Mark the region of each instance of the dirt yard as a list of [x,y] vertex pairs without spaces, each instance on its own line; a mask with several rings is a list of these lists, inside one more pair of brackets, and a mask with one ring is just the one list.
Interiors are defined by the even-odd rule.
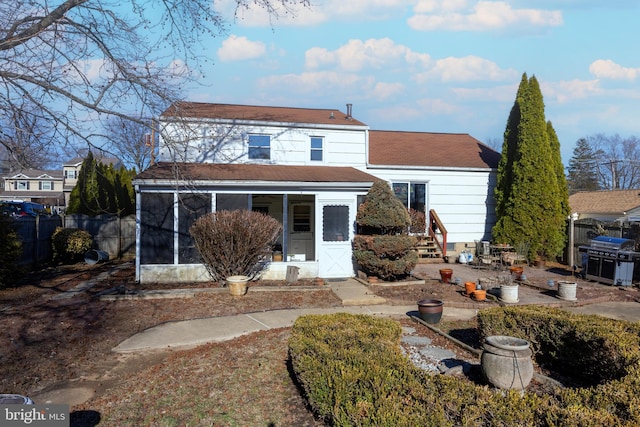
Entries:
[[[171,321],[279,309],[341,306],[341,301],[326,287],[303,291],[295,289],[300,286],[313,286],[312,282],[300,282],[281,292],[249,292],[243,297],[232,297],[226,291],[196,294],[194,298],[182,299],[131,300],[105,301],[97,297],[104,292],[125,292],[137,289],[169,289],[176,285],[156,284],[141,286],[135,284],[133,264],[97,264],[92,266],[82,263],[75,265],[48,269],[26,277],[13,288],[0,291],[0,317],[5,331],[0,337],[0,357],[3,367],[1,392],[34,396],[55,389],[69,387],[89,387],[93,392],[93,399],[74,407],[76,425],[96,425],[95,418],[101,419],[100,425],[180,425],[187,415],[183,413],[185,407],[198,407],[202,412],[202,419],[215,420],[216,425],[322,425],[309,411],[291,378],[287,364],[286,343],[289,329],[275,330],[242,337],[227,343],[212,344],[185,351],[174,350],[132,355],[117,355],[110,350],[125,339],[152,326]],[[428,279],[426,285],[371,288],[395,304],[413,304],[418,299],[433,298],[462,302],[470,301],[455,287]],[[59,298],[62,293],[103,274],[105,280],[99,280],[88,290],[70,298]],[[417,332],[432,337],[438,345],[455,349],[455,346],[419,325]],[[212,283],[198,283],[179,287],[217,287]],[[471,339],[468,327],[460,329],[461,338]],[[275,286],[284,284],[269,282],[254,286]]]

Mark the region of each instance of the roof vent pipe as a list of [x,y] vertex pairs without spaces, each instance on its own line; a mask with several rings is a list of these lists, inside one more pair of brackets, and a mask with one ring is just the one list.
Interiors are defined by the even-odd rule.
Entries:
[[353,104],[350,103],[346,104],[347,110],[347,119],[351,119],[352,117],[352,105]]

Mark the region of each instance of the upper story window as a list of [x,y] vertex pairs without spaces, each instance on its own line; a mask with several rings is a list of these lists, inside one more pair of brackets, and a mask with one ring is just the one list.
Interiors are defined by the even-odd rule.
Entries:
[[14,190],[29,190],[29,181],[14,181]]
[[253,159],[270,160],[270,135],[249,135],[248,146],[248,155],[249,159]]
[[323,161],[323,137],[311,137],[310,156],[310,161]]
[[54,185],[53,181],[40,181],[39,184],[39,189],[42,190],[52,190],[54,189]]
[[64,177],[70,179],[75,179],[77,178],[76,171],[77,170],[64,170]]

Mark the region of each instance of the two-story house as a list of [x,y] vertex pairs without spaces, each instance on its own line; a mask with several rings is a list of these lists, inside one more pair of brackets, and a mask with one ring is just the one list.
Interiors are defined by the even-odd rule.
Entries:
[[355,274],[351,242],[354,235],[357,209],[375,179],[387,180],[405,206],[426,212],[434,208],[449,230],[451,250],[473,244],[474,240],[486,239],[494,220],[492,195],[499,154],[468,135],[371,131],[367,125],[354,118],[349,103],[346,113],[339,110],[272,107],[181,102],[172,106],[160,116],[161,135],[157,163],[135,178],[137,212],[136,279],[142,282],[210,280],[187,230],[197,217],[212,211],[243,208],[265,212],[279,220],[284,228],[280,241],[284,255],[284,262],[271,262],[265,274],[265,278],[284,278],[287,265],[299,266],[299,277],[349,278]]
[[3,185],[2,191],[0,191],[0,200],[4,200],[27,201],[41,204],[48,208],[53,212],[59,212],[65,205],[65,201],[63,191],[64,180],[62,172],[58,170],[46,170],[29,169],[7,175],[2,177]]

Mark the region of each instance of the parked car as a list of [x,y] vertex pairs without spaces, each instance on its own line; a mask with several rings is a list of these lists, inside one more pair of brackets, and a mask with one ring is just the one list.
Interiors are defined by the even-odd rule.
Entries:
[[38,215],[50,215],[50,213],[43,205],[36,203],[32,202],[14,201],[2,201],[0,204],[0,211],[2,214],[17,217],[23,217],[30,216],[34,217]]

